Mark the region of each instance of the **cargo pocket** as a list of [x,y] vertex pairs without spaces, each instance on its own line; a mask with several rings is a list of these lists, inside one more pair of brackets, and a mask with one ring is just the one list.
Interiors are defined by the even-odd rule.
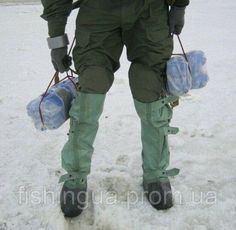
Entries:
[[[168,24],[163,21],[161,24],[160,24],[156,22],[156,24],[147,25],[146,30],[146,35],[149,41],[153,42],[154,43],[159,43],[163,44],[163,41],[170,40],[169,33],[169,28]],[[164,43],[165,45],[165,42]]]
[[78,30],[76,32],[76,36],[77,46],[84,48],[88,46],[90,39],[90,32],[84,29],[80,28],[78,28]]
[[158,24],[156,25],[148,26],[146,29],[146,35],[147,43],[149,46],[151,50],[153,56],[152,59],[154,64],[152,65],[158,65],[160,70],[163,76],[165,74],[164,69],[166,65],[166,61],[170,58],[173,50],[173,39],[169,34],[169,27],[164,25],[162,25],[158,26]]
[[163,40],[164,37],[163,34],[158,32],[157,29],[158,28],[147,27],[146,30],[146,34],[147,38],[150,42],[155,43],[159,42],[161,40],[161,36]]
[[153,42],[158,42],[168,38],[169,34],[168,17],[169,12],[167,4],[166,5],[165,0],[155,0],[157,1],[152,1],[149,6],[150,8],[150,17],[148,21],[147,22],[146,28],[147,34],[148,39]]

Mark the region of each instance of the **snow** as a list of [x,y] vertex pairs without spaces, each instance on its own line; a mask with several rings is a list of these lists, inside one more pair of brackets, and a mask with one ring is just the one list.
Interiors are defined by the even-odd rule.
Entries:
[[[236,28],[234,24],[236,17],[236,2],[232,0],[225,2],[218,0],[192,0],[186,12],[186,25],[181,37],[186,50],[202,49],[208,57],[208,69],[211,80],[205,89],[193,91],[181,100],[180,106],[175,109],[172,125],[180,128],[180,134],[170,137],[171,157],[171,166],[181,168],[180,175],[171,179],[176,205],[168,211],[157,211],[151,207],[142,193],[141,180],[142,182],[140,130],[139,121],[134,109],[132,99],[128,85],[127,71],[129,66],[124,52],[121,59],[122,68],[117,72],[114,84],[107,96],[104,112],[100,121],[100,128],[96,139],[92,165],[92,171],[89,177],[89,196],[88,207],[80,217],[70,220],[65,220],[60,210],[58,198],[61,186],[57,181],[64,173],[60,165],[60,151],[67,138],[68,122],[56,131],[42,132],[36,131],[26,113],[26,104],[43,92],[53,73],[46,41],[47,29],[46,23],[39,17],[42,11],[41,5],[0,5],[0,73],[1,77],[0,88],[0,114],[1,118],[0,151],[0,229],[26,230],[33,229],[41,230],[82,229],[123,230],[128,229],[193,230],[209,230],[236,229],[236,143],[235,88],[236,82],[235,69],[236,63],[235,40]],[[68,32],[72,40],[76,13],[74,12],[68,22]],[[176,52],[180,50],[176,41]]]

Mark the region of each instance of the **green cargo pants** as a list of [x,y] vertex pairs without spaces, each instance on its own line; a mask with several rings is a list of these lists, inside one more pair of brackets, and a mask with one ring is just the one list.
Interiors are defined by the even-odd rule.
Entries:
[[[91,158],[93,149],[92,146],[96,133],[98,125],[96,121],[99,118],[102,108],[103,101],[114,80],[114,73],[120,66],[119,61],[124,45],[127,47],[127,56],[131,64],[129,71],[129,81],[136,108],[142,124],[142,139],[143,149],[142,153],[143,157],[144,180],[152,181],[161,176],[168,176],[163,174],[169,162],[169,154],[168,145],[166,137],[172,112],[171,108],[166,104],[171,101],[165,100],[164,105],[160,100],[163,96],[163,84],[165,73],[166,61],[171,57],[173,46],[173,39],[169,36],[168,17],[168,7],[164,0],[84,0],[81,6],[76,23],[76,45],[73,51],[73,57],[76,69],[80,77],[80,82],[82,97],[78,100],[84,107],[83,111],[78,111],[78,115],[73,114],[73,119],[78,116],[78,122],[71,123],[71,129],[73,133],[70,132],[69,140],[63,150],[63,167],[70,173],[63,178],[64,181],[73,178],[85,178],[90,171]],[[84,115],[81,123],[79,116],[81,113],[89,115],[89,121],[87,121]],[[80,142],[87,143],[88,149],[80,147]],[[90,107],[89,112],[94,111],[95,115],[89,114],[84,110]],[[77,106],[76,99],[71,110],[74,111]],[[86,135],[76,134],[83,129]],[[99,95],[103,95],[103,100],[99,99]],[[97,106],[96,111],[92,108]],[[83,101],[87,100],[87,104]],[[99,114],[95,114],[97,110]],[[77,140],[79,136],[81,140]],[[81,171],[83,175],[79,175]],[[77,159],[77,161],[70,160]]]
[[168,6],[164,0],[84,0],[81,6],[76,23],[76,45],[73,52],[75,66],[80,76],[80,83],[82,92],[105,94],[110,88],[113,82],[114,77],[114,73],[120,66],[119,61],[124,45],[127,47],[127,56],[131,64],[129,72],[129,77],[130,87],[134,98],[143,102],[152,102],[159,99],[163,86],[163,77],[165,74],[165,68],[166,62],[172,54],[173,44],[173,39],[169,36],[168,17]]

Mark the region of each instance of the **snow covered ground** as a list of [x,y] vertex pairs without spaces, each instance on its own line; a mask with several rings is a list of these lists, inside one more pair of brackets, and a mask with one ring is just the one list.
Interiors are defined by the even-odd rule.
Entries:
[[[129,66],[124,53],[121,59],[122,68],[117,72],[115,82],[107,97],[104,113],[101,118],[100,128],[96,141],[91,174],[89,178],[89,200],[88,207],[81,216],[72,220],[64,220],[59,208],[58,197],[61,185],[57,183],[60,176],[64,173],[60,166],[60,151],[67,138],[68,122],[56,131],[44,132],[36,131],[26,113],[25,107],[28,102],[43,92],[53,72],[45,39],[47,35],[47,24],[39,17],[42,11],[41,5],[22,5],[12,6],[0,5],[0,114],[1,118],[0,151],[0,229],[35,230],[87,229],[116,230],[134,229],[157,230],[231,230],[236,229],[236,112],[234,103],[236,99],[236,76],[235,72],[236,60],[235,40],[236,0],[223,1],[217,0],[192,0],[186,15],[186,25],[182,37],[186,50],[201,49],[206,52],[208,59],[208,68],[211,80],[206,88],[198,91],[193,91],[185,97],[181,98],[181,105],[175,109],[175,115],[172,124],[181,128],[179,135],[170,137],[171,151],[171,166],[181,168],[180,175],[171,179],[175,198],[175,206],[167,211],[155,211],[142,195],[141,178],[141,150],[139,121],[135,112],[128,85],[127,72]],[[73,37],[75,11],[68,22],[68,33]],[[176,50],[180,49],[176,42]]]
[[20,4],[27,4],[38,3],[36,4],[40,3],[40,0],[0,0],[0,4],[9,5],[15,4],[13,5]]

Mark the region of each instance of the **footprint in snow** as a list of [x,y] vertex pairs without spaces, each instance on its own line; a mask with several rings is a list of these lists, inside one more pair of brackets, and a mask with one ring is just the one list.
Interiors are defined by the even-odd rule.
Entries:
[[129,159],[128,155],[124,155],[126,154],[122,155],[119,155],[116,160],[116,165],[118,165],[127,166],[129,161]]

